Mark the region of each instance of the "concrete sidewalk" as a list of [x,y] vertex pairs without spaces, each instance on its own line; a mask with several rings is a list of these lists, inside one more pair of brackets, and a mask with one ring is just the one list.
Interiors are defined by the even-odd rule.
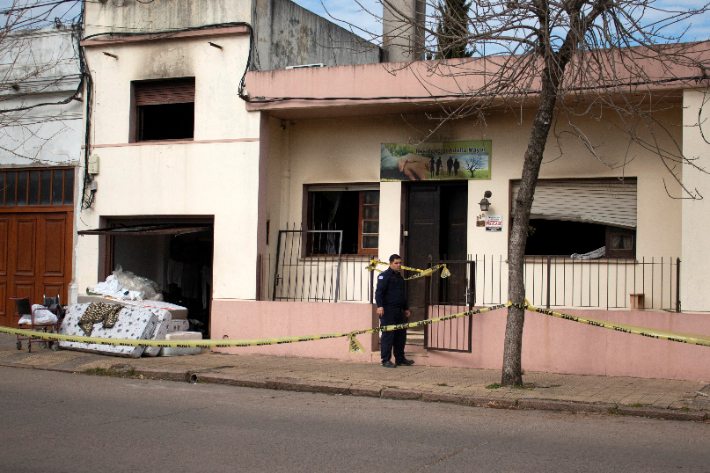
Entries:
[[503,408],[526,408],[643,416],[682,420],[710,421],[710,384],[688,381],[556,374],[540,372],[527,372],[524,376],[525,388],[499,387],[500,371],[494,370],[422,366],[402,367],[387,369],[373,363],[258,355],[225,355],[209,353],[192,356],[132,359],[61,350],[57,352],[33,347],[33,353],[14,348],[14,337],[0,333],[0,366],[41,369],[77,373],[90,373],[225,384],[275,389],[373,396],[387,398],[459,403],[468,405]]

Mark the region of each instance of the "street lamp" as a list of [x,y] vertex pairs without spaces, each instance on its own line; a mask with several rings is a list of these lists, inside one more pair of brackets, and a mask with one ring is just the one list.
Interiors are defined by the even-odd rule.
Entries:
[[491,191],[485,191],[484,196],[484,197],[479,203],[481,210],[481,211],[486,212],[488,211],[490,207],[490,203],[487,199],[492,196],[492,195]]

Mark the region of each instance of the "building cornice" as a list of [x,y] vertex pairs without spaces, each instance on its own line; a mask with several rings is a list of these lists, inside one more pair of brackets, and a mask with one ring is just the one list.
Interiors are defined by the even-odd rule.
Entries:
[[247,26],[235,26],[231,27],[170,32],[166,33],[139,35],[123,35],[119,33],[104,39],[92,39],[82,40],[79,44],[83,47],[89,47],[111,45],[118,45],[152,41],[162,41],[211,37],[218,37],[244,35],[249,35],[249,30]]

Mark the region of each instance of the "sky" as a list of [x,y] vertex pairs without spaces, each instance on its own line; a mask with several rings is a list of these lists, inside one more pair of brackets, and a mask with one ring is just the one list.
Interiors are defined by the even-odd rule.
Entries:
[[[382,28],[376,18],[364,11],[363,7],[376,15],[382,15],[382,5],[376,0],[359,0],[362,7],[352,0],[291,0],[299,5],[334,22],[333,18],[344,20],[370,32],[381,34]],[[689,28],[684,37],[684,41],[702,41],[710,38],[710,13],[693,18],[692,23],[688,22],[668,30],[676,34],[682,32],[685,28]],[[655,5],[659,8],[675,11],[688,10],[703,6],[706,2],[699,0],[656,0]],[[650,20],[655,16],[659,17],[663,14],[659,13],[655,15],[652,14],[646,17]],[[340,23],[344,28],[351,29],[348,25]],[[360,36],[367,37],[364,33],[359,32]],[[429,4],[435,0],[428,0]]]
[[[297,4],[321,16],[337,23],[337,19],[352,23],[354,27],[341,22],[341,26],[350,29],[361,36],[370,39],[368,32],[372,32],[378,35],[382,33],[382,26],[377,17],[382,14],[382,5],[376,0],[359,0],[360,5],[354,0],[292,0]],[[689,23],[675,25],[670,32],[679,33],[684,29],[689,28],[684,37],[684,41],[698,41],[710,39],[710,14],[696,17]],[[704,0],[656,0],[655,5],[661,8],[672,10],[686,10],[704,5]],[[0,0],[0,9],[13,5],[13,0]],[[662,18],[662,13],[647,15],[647,21]],[[28,0],[32,3],[49,3],[54,0]],[[436,0],[426,0],[430,3]],[[27,0],[19,0],[23,2]]]

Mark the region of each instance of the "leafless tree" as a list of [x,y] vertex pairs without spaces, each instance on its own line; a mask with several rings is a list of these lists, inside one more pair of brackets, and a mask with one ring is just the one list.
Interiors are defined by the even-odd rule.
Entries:
[[469,159],[464,159],[465,167],[466,165],[466,170],[470,171],[471,178],[474,178],[474,174],[476,170],[483,168],[483,159],[479,157],[472,157]]
[[[592,158],[612,168],[623,168],[631,158],[629,150],[623,162],[609,162],[597,151],[603,137],[584,132],[590,122],[606,120],[628,136],[629,145],[651,152],[660,160],[680,193],[672,198],[702,199],[698,191],[684,186],[680,176],[683,168],[704,172],[673,138],[671,128],[678,125],[665,122],[659,112],[668,108],[668,100],[678,101],[679,91],[688,85],[706,87],[710,53],[708,43],[684,42],[684,30],[690,22],[708,11],[708,3],[689,9],[682,6],[662,8],[656,0],[478,0],[471,4],[466,17],[461,17],[448,5],[455,0],[421,0],[427,9],[417,6],[415,15],[405,9],[401,0],[378,0],[384,7],[384,18],[409,26],[398,30],[421,34],[419,41],[409,42],[427,50],[411,52],[411,59],[447,57],[439,46],[473,53],[471,59],[443,59],[426,62],[429,73],[457,77],[468,74],[477,76],[476,87],[444,91],[431,89],[431,96],[460,95],[460,101],[439,102],[440,114],[428,116],[439,123],[426,128],[425,138],[436,135],[439,126],[449,120],[475,116],[477,123],[485,124],[487,111],[494,107],[512,110],[533,109],[535,114],[530,131],[513,215],[509,248],[508,298],[514,304],[508,309],[502,376],[502,385],[522,385],[521,357],[524,316],[524,259],[532,202],[546,145],[550,139],[562,150],[563,136],[568,135],[580,140]],[[380,37],[384,45],[392,44],[392,38]]]
[[[78,156],[71,149],[77,145],[76,136],[80,132],[82,106],[67,106],[73,99],[80,99],[82,78],[80,67],[78,42],[82,9],[81,0],[0,0],[0,162],[7,166],[38,166],[74,163]],[[71,139],[63,140],[73,134]]]

